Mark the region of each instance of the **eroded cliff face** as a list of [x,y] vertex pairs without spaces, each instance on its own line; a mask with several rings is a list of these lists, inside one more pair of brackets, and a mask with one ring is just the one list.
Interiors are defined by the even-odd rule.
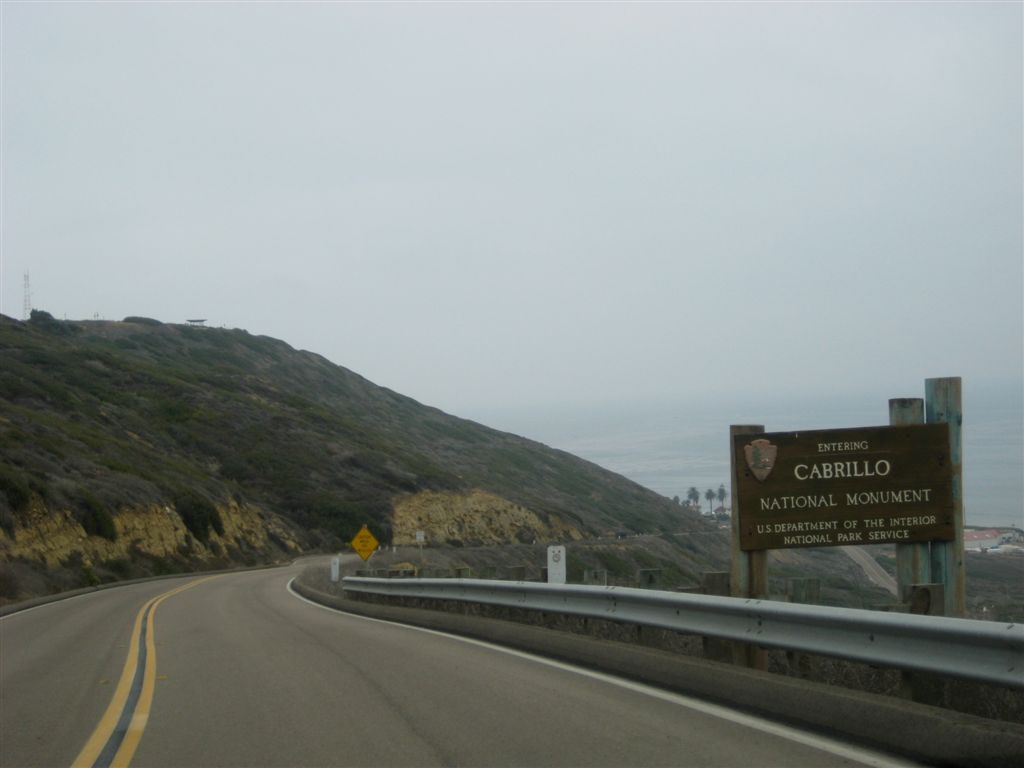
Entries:
[[192,535],[173,507],[156,505],[120,509],[112,518],[116,534],[113,540],[89,534],[71,512],[66,510],[52,511],[36,500],[20,516],[11,536],[0,529],[0,561],[25,559],[53,569],[74,560],[90,567],[137,557],[140,553],[158,558],[174,558],[194,562],[234,560],[239,552],[257,556],[268,556],[281,551],[299,553],[301,546],[287,526],[256,508],[232,503],[216,506],[225,532],[221,535],[211,530],[205,543]]
[[468,492],[451,492],[429,491],[397,497],[393,502],[393,543],[397,545],[416,544],[416,531],[424,531],[428,542],[439,544],[457,543],[472,546],[575,540],[584,538],[579,530],[554,516],[544,520],[537,513],[494,494],[481,490],[472,490]]

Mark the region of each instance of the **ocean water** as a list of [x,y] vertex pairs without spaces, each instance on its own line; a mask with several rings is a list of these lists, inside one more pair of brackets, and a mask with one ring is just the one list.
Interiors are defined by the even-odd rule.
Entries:
[[[729,424],[763,424],[768,432],[872,426],[888,424],[888,399],[823,397],[761,402],[752,407],[728,399],[665,403],[635,403],[601,407],[559,406],[484,409],[469,417],[476,421],[562,449],[622,475],[665,496],[685,498],[688,487],[697,487],[705,507],[704,492],[724,484],[729,492]],[[1024,527],[1024,414],[1021,395],[1014,386],[964,389],[963,480],[966,525]]]

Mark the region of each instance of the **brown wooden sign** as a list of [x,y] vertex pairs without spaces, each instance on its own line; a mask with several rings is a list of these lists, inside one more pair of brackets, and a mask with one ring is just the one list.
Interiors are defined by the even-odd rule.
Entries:
[[745,550],[945,540],[954,539],[952,475],[947,423],[919,425],[737,435],[733,441],[741,548]]

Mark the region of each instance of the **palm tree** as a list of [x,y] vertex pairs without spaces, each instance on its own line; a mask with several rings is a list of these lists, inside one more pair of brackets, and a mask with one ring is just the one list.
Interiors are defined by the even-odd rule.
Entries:
[[690,487],[687,492],[687,498],[690,503],[690,507],[699,506],[701,496],[699,491],[694,487]]
[[709,515],[713,515],[713,503],[716,497],[715,490],[709,489],[704,494],[705,498],[709,503]]
[[720,484],[720,485],[716,495],[721,507],[725,508],[724,507],[724,503],[727,497],[727,493],[724,484]]

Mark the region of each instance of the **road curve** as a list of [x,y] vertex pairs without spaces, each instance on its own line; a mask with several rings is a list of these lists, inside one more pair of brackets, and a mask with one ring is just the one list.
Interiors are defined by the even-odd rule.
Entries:
[[[297,567],[222,575],[167,597],[150,615],[156,678],[148,717],[135,717],[141,736],[130,763],[139,766],[564,766],[568,765],[787,766],[890,765],[905,764],[743,717],[703,710],[682,697],[444,635],[330,611],[297,598],[286,588]],[[194,580],[187,577],[98,592],[14,614],[0,620],[2,716],[0,723],[0,766],[70,766],[95,732],[125,668],[134,622],[148,601]]]

